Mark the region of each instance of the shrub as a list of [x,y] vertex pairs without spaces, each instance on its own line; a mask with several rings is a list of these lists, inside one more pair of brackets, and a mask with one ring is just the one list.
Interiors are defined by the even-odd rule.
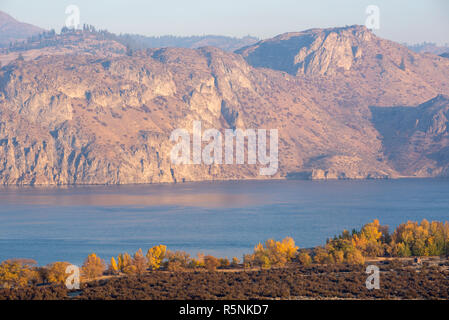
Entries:
[[128,253],[123,253],[125,254],[120,254],[118,257],[118,267],[121,272],[129,275],[137,273],[136,272],[136,268],[133,264],[133,261],[131,257]]
[[350,251],[347,253],[346,262],[349,264],[357,264],[362,265],[365,263],[365,259],[360,250],[354,248],[354,250]]
[[255,262],[254,259],[254,255],[249,254],[245,254],[243,257],[243,265],[245,269],[253,267]]
[[240,263],[240,261],[237,257],[233,257],[231,263],[231,267],[235,268],[238,267],[239,267]]
[[218,266],[220,265],[220,261],[217,258],[210,255],[208,255],[204,257],[204,264],[207,270],[210,271],[215,271]]
[[133,257],[132,264],[135,268],[135,273],[139,274],[137,275],[142,275],[147,269],[147,267],[148,263],[146,258],[144,256],[141,249],[139,249],[134,255]]
[[313,260],[315,263],[322,264],[330,264],[334,263],[334,261],[331,255],[322,247],[315,247],[313,253],[314,251],[314,255]]
[[190,260],[190,255],[183,251],[175,251],[175,252],[168,250],[166,254],[166,258],[167,260],[165,263],[165,268],[170,271],[179,271],[183,270],[189,266],[191,259]]
[[303,250],[298,254],[298,259],[301,264],[301,265],[308,266],[312,263],[312,259],[309,254],[309,253]]

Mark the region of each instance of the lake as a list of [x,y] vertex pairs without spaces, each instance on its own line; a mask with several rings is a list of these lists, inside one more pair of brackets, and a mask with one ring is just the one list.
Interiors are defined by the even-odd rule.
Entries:
[[184,250],[193,255],[199,252],[230,258],[251,252],[255,244],[269,238],[280,239],[290,235],[301,248],[324,244],[327,238],[339,233],[344,229],[358,228],[376,218],[393,228],[408,220],[449,220],[449,180],[439,179],[401,179],[397,180],[335,181],[303,181],[297,180],[214,182],[152,185],[103,186],[31,187],[0,187],[0,260],[17,257],[35,259],[40,266],[56,261],[66,261],[80,265],[88,253],[95,252],[107,261],[121,252],[133,253],[141,247],[144,251],[157,244],[166,244],[170,250]]

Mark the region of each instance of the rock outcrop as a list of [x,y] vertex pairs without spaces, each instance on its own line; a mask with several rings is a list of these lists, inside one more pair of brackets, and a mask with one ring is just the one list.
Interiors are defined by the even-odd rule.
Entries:
[[395,169],[408,175],[417,175],[422,177],[449,176],[449,96],[445,95],[438,95],[438,96],[416,107],[402,107],[384,108],[372,107],[373,121],[376,127],[382,135],[385,155],[387,156]]
[[[335,179],[387,178],[405,175],[412,176],[446,175],[446,162],[431,162],[432,171],[427,170],[431,157],[423,158],[421,162],[402,166],[392,153],[410,152],[388,143],[392,133],[379,125],[379,115],[371,106],[384,106],[382,110],[390,110],[389,106],[420,104],[442,93],[447,94],[449,86],[449,60],[437,56],[416,54],[399,45],[378,38],[362,27],[350,27],[331,30],[313,30],[294,36],[290,34],[278,37],[278,45],[284,47],[284,41],[298,49],[292,60],[280,53],[265,57],[266,61],[277,57],[280,68],[273,64],[258,68],[246,54],[229,53],[213,47],[195,49],[171,48],[146,50],[129,55],[116,53],[109,55],[67,49],[65,54],[36,55],[33,59],[13,61],[0,70],[0,184],[112,184],[174,182],[207,180],[289,178]],[[226,129],[279,129],[279,169],[273,177],[259,175],[260,164],[217,165],[193,164],[175,165],[169,160],[173,143],[169,136],[176,128],[184,128],[191,132],[194,121],[201,121],[203,129],[215,128],[222,132]],[[435,119],[428,130],[433,139],[443,132],[442,120]],[[431,152],[441,152],[440,157],[445,158],[445,146],[441,145]],[[98,47],[114,48],[117,44],[111,41]],[[430,117],[433,112],[418,113],[420,118]],[[366,50],[370,45],[382,48],[373,52]],[[288,64],[295,67],[282,69]],[[258,51],[259,43],[253,53]]]

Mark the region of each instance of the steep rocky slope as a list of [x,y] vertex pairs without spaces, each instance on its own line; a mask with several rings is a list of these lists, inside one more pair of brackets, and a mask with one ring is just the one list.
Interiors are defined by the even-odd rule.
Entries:
[[438,95],[438,96],[416,107],[372,108],[374,124],[384,138],[384,151],[391,161],[396,170],[412,175],[415,174],[428,177],[437,176],[449,176],[449,96],[445,95]]
[[393,105],[400,101],[411,106],[423,102],[434,97],[440,93],[449,92],[448,80],[449,68],[449,61],[432,54],[422,54],[416,53],[397,43],[377,37],[364,26],[353,26],[349,27],[307,30],[303,32],[282,34],[274,38],[261,41],[254,45],[236,51],[243,55],[248,63],[255,67],[269,68],[286,72],[293,75],[310,77],[317,79],[319,85],[332,90],[336,86],[349,86],[354,94],[361,96],[365,99],[369,99],[368,103],[372,105]]
[[[336,52],[345,52],[346,42],[358,39],[361,53],[351,57],[351,64],[346,67],[338,59],[346,59],[346,53],[309,69],[305,67],[288,73],[272,69],[255,67],[247,64],[248,55],[228,53],[216,48],[187,49],[179,48],[153,49],[136,53],[132,56],[122,55],[105,56],[76,51],[63,55],[42,55],[28,61],[16,60],[0,70],[0,182],[6,184],[139,183],[233,179],[254,179],[273,178],[259,175],[260,165],[173,165],[170,160],[170,151],[174,144],[168,137],[175,128],[187,128],[190,132],[194,121],[202,120],[203,129],[216,128],[222,132],[227,128],[279,129],[279,169],[275,177],[327,179],[332,178],[380,178],[406,175],[429,176],[423,165],[400,167],[388,149],[388,134],[378,126],[377,115],[370,106],[416,105],[448,91],[449,60],[437,56],[416,54],[396,44],[379,39],[360,26],[334,30],[342,38],[334,43]],[[365,51],[370,41],[376,41],[381,48],[382,58],[375,56],[381,53]],[[435,163],[432,175],[443,174],[445,163]],[[362,66],[357,59],[363,59],[369,66]],[[285,55],[277,54],[278,59],[288,60]],[[317,47],[315,51],[326,52]]]

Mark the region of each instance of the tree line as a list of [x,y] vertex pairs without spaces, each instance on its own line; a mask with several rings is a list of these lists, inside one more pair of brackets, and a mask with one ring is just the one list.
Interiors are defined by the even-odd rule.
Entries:
[[[400,225],[390,234],[388,226],[380,225],[378,219],[363,226],[360,230],[344,231],[339,235],[327,240],[325,245],[316,247],[312,249],[299,249],[292,238],[288,237],[280,241],[270,239],[263,243],[257,244],[254,248],[253,253],[244,255],[242,262],[236,257],[229,259],[200,254],[194,257],[183,251],[171,251],[164,245],[158,245],[151,248],[145,253],[140,249],[132,255],[125,252],[111,258],[108,264],[93,252],[87,256],[81,268],[81,277],[82,281],[97,279],[102,276],[113,275],[141,275],[148,272],[162,270],[174,272],[179,271],[204,269],[211,272],[220,269],[239,268],[243,269],[258,268],[266,269],[275,268],[281,268],[296,264],[307,266],[313,264],[364,264],[366,258],[373,257],[449,256],[449,222],[429,222],[425,219],[420,223],[410,221]],[[51,283],[64,284],[68,276],[66,272],[69,262],[55,262],[43,267],[36,267],[36,261],[30,259],[10,259],[0,263],[0,287],[9,288],[44,283]]]

